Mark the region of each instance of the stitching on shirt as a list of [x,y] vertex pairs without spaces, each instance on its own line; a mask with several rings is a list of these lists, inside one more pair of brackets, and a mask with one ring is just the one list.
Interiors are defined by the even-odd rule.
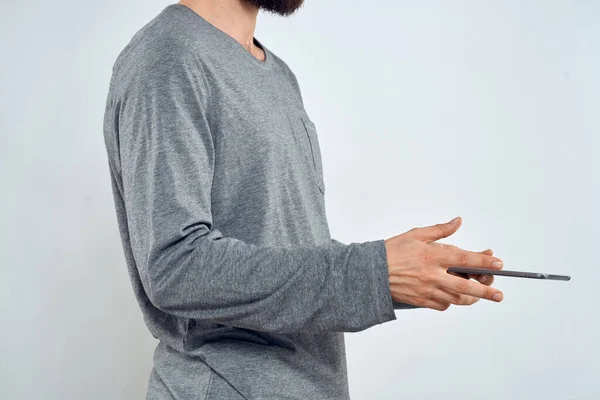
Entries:
[[210,391],[212,385],[213,377],[215,373],[214,372],[211,367],[210,371],[210,375],[209,378],[208,387],[205,394],[204,400],[206,400],[208,399],[208,395]]

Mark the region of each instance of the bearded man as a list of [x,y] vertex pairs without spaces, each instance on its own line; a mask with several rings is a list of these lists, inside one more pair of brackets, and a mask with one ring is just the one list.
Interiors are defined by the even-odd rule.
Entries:
[[263,399],[349,399],[344,338],[344,332],[355,332],[396,319],[395,310],[425,307],[443,311],[451,304],[468,305],[501,292],[488,287],[493,278],[477,277],[482,284],[445,273],[449,265],[494,268],[490,250],[476,254],[434,242],[457,231],[461,220],[413,230],[389,239],[347,244],[331,238],[325,214],[325,183],[317,129],[304,108],[298,81],[286,63],[253,36],[260,9],[285,16],[295,13],[303,0],[188,0],[169,5],[136,32],[114,62],[105,111],[104,133],[117,218],[130,279],[149,331],[158,339],[147,389],[147,399]]

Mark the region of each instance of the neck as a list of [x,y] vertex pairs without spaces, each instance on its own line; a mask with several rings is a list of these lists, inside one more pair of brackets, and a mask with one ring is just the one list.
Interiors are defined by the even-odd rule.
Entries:
[[253,41],[258,11],[258,7],[249,5],[241,0],[180,0],[178,4],[184,5],[190,8],[201,16],[210,23],[236,40],[252,53],[258,53],[261,51],[255,46]]

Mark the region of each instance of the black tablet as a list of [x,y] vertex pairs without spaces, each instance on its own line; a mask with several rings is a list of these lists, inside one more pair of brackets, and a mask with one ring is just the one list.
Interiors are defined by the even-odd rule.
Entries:
[[571,277],[570,276],[549,274],[545,273],[539,273],[518,271],[498,270],[479,268],[471,268],[465,267],[453,266],[449,267],[447,271],[462,274],[474,274],[487,275],[504,276],[524,278],[541,279],[560,280],[565,281],[569,281]]

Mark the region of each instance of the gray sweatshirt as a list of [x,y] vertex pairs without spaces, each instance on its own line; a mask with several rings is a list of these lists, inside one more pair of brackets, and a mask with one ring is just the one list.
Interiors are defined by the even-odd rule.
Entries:
[[114,63],[105,109],[104,136],[119,228],[132,287],[149,330],[158,341],[148,385],[148,399],[349,399],[343,332],[355,332],[396,319],[394,309],[414,307],[391,300],[384,240],[345,244],[331,238],[325,214],[324,196],[326,191],[317,129],[305,111],[298,83],[289,66],[254,38],[267,55],[263,62],[255,58],[239,43],[186,6],[171,3],[135,34]]

